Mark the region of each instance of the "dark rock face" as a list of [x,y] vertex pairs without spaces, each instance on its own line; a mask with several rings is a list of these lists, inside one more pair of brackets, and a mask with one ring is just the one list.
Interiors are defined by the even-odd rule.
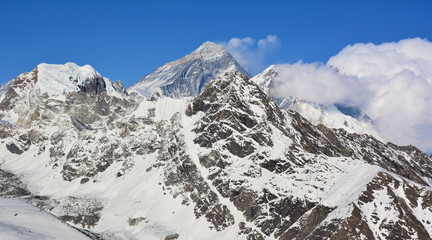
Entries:
[[19,155],[23,153],[24,152],[13,143],[10,143],[6,145],[6,148],[12,153],[17,154]]
[[86,229],[76,228],[78,227],[72,227],[82,233],[88,237],[93,240],[104,240],[106,239],[106,235],[105,238],[103,234],[101,234],[92,232]]
[[19,197],[25,196],[30,194],[26,187],[18,177],[11,173],[0,169],[0,197],[6,198]]
[[127,91],[127,90],[124,86],[121,80],[117,80],[116,82],[112,82],[112,85],[115,91],[125,96],[127,96],[130,94]]
[[330,236],[324,236],[320,233],[316,233],[317,236],[311,236],[312,231],[314,231],[321,222],[327,217],[330,212],[334,210],[334,209],[321,205],[317,205],[309,212],[301,217],[299,226],[293,227],[288,230],[282,235],[280,239],[295,239],[293,238],[302,239],[321,239]]
[[70,118],[73,125],[76,129],[80,131],[87,130],[91,130],[93,129],[87,126],[76,118],[76,117],[71,116]]
[[77,119],[84,124],[91,124],[97,121],[101,121],[101,117],[105,117],[107,116],[113,119],[117,118],[122,114],[131,109],[136,104],[132,100],[128,101],[128,100],[121,99],[103,94],[97,94],[97,95],[82,93],[69,93],[67,96],[63,111],[67,112],[76,119]]
[[179,234],[169,234],[171,235],[167,235],[164,239],[165,240],[174,240],[179,238]]
[[146,220],[146,218],[142,217],[138,217],[140,218],[129,218],[128,221],[129,226],[134,226],[138,225],[141,222]]
[[65,216],[60,216],[59,219],[60,219],[64,222],[72,222],[75,224],[81,224],[83,228],[90,228],[95,226],[95,225],[99,220],[99,218],[98,217],[88,216],[84,216],[80,215],[76,216],[72,216],[64,215]]
[[97,77],[95,78],[89,79],[84,86],[79,85],[80,91],[81,92],[86,93],[101,94],[102,92],[106,92],[106,84],[103,78],[101,77]]

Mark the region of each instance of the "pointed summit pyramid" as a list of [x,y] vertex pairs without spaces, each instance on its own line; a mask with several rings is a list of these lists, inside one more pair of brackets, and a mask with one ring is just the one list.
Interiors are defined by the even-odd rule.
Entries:
[[250,75],[242,68],[228,51],[223,47],[217,44],[210,42],[204,42],[198,49],[186,56],[178,60],[165,64],[143,78],[129,88],[128,91],[132,93],[134,92],[147,97],[156,91],[161,91],[163,95],[169,96],[175,98],[195,96],[199,95],[210,81],[214,80],[221,74],[227,72],[238,72],[248,76]]

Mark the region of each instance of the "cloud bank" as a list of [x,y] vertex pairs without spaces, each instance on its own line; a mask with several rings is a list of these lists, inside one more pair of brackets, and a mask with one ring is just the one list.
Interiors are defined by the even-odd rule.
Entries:
[[[341,102],[352,105],[361,105],[362,99],[366,99],[370,93],[361,84],[356,76],[348,76],[342,75],[335,69],[319,63],[307,63],[299,62],[294,64],[283,64],[274,66],[275,70],[278,74],[278,76],[272,84],[270,90],[271,95],[278,98],[283,98],[289,96],[294,96],[301,99],[326,105],[328,105]],[[357,98],[352,98],[353,94],[357,96]]]
[[412,144],[428,152],[432,152],[432,43],[423,39],[415,38],[377,45],[371,44],[355,44],[346,47],[335,56],[331,57],[326,65],[320,64],[305,64],[301,62],[276,66],[279,76],[271,90],[272,94],[278,97],[291,96],[323,104],[329,104],[340,102],[360,106],[374,121],[379,131],[386,140],[403,145]]
[[273,54],[276,53],[280,46],[280,42],[277,36],[273,35],[269,35],[265,38],[257,41],[254,39],[249,37],[243,38],[233,38],[226,42],[219,43],[223,46],[230,52],[239,63],[243,67],[251,74],[254,75],[262,71],[268,65],[268,61],[272,58]]

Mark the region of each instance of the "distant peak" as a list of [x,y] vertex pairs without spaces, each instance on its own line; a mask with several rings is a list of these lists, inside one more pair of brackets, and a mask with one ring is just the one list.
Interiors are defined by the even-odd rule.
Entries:
[[143,78],[129,88],[129,92],[137,92],[142,95],[148,97],[155,91],[160,90],[162,94],[170,97],[179,98],[199,95],[208,83],[227,71],[239,72],[249,76],[245,70],[239,65],[231,54],[221,45],[211,42],[204,42],[201,46],[191,53],[182,58],[165,64]]
[[198,54],[206,56],[223,54],[228,52],[224,47],[218,44],[208,41],[206,42],[204,42],[199,48],[195,50],[192,54]]
[[220,45],[210,41],[207,41],[203,43],[199,48],[216,48],[214,47],[224,48]]
[[204,42],[201,46],[191,53],[182,58],[166,64],[165,66],[169,66],[181,64],[187,61],[190,61],[196,59],[208,60],[216,58],[225,57],[230,53],[222,46],[218,44],[208,41]]

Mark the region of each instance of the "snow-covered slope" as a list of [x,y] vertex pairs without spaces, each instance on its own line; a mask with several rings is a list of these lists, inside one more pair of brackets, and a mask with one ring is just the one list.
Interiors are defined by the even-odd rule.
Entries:
[[16,199],[8,199],[0,198],[0,238],[3,240],[35,240],[39,239],[41,240],[52,239],[65,240],[63,239],[89,240],[90,238],[69,226],[61,222],[59,219],[52,215],[47,213],[32,205]]
[[310,122],[315,125],[322,124],[330,128],[340,128],[345,130],[350,133],[365,134],[369,134],[379,140],[384,141],[378,132],[374,127],[371,119],[358,108],[341,104],[333,104],[325,106],[311,102],[292,97],[274,100],[283,108],[293,110],[298,112]]
[[11,80],[5,83],[0,85],[0,97],[5,93],[11,84],[12,84],[13,80]]
[[[297,97],[289,97],[282,99],[274,99],[282,108],[289,109],[299,112],[304,117],[314,125],[322,124],[330,128],[341,128],[351,133],[364,134],[368,134],[382,141],[383,141],[378,131],[374,127],[370,118],[357,107],[353,106],[348,106],[341,103],[328,105],[326,106],[296,98]],[[250,79],[263,89],[268,95],[272,96],[271,90],[272,82],[279,77],[277,65],[272,65],[261,73]]]
[[200,94],[207,84],[211,81],[217,78],[217,76],[227,71],[236,71],[247,75],[246,71],[240,66],[227,50],[221,46],[211,42],[206,42],[190,54],[178,60],[165,64],[143,78],[127,89],[131,93],[138,93],[146,97],[157,91],[161,91],[163,95],[176,98],[194,96]]
[[[245,75],[233,72],[226,72],[208,84],[201,94],[194,98],[173,99],[156,93],[147,98],[122,98],[81,90],[65,94],[63,101],[56,96],[41,97],[28,112],[16,111],[18,119],[16,127],[0,126],[0,167],[14,174],[0,173],[0,196],[20,198],[54,215],[75,227],[95,233],[97,237],[109,239],[315,239],[331,238],[338,239],[348,236],[352,239],[431,239],[432,232],[428,222],[432,212],[432,159],[412,146],[403,147],[384,143],[372,137],[312,124],[295,111],[282,109]],[[8,110],[14,111],[22,100],[18,99]]]

